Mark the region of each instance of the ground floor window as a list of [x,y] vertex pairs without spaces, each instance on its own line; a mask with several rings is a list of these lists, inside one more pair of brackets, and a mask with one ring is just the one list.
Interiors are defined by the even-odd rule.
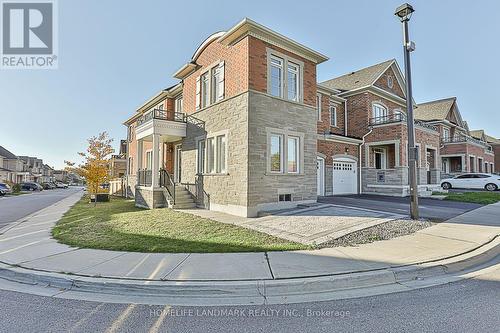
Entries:
[[297,174],[301,172],[301,166],[303,147],[303,136],[299,134],[290,132],[285,132],[280,130],[280,132],[272,132],[268,133],[268,150],[267,148],[268,157],[267,161],[268,165],[267,170],[271,173],[280,173]]
[[199,140],[197,146],[198,155],[197,165],[198,173],[214,174],[215,173],[227,173],[227,134],[220,134],[209,137],[205,140]]
[[205,140],[199,140],[197,144],[197,153],[198,151],[197,160],[197,173],[200,174],[204,172],[205,158]]

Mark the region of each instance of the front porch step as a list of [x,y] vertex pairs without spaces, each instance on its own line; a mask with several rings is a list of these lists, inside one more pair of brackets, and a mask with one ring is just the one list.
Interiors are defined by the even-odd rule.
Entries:
[[196,208],[196,204],[193,202],[189,203],[178,203],[174,204],[172,208],[177,209],[191,209]]

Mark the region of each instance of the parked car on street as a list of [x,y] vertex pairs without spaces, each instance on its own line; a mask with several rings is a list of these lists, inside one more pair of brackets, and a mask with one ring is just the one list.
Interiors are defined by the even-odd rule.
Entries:
[[0,183],[0,196],[4,196],[4,195],[12,193],[12,190],[9,185],[4,183]]
[[441,187],[446,190],[453,188],[470,189],[485,189],[489,191],[497,191],[500,187],[500,176],[495,175],[491,174],[481,173],[469,173],[460,175],[454,177],[441,180]]
[[28,182],[24,183],[21,183],[21,190],[24,191],[42,191],[43,189],[44,188],[40,185],[36,183],[32,182]]
[[66,189],[68,188],[68,184],[67,184],[60,182],[56,182],[56,188],[62,188]]
[[44,190],[47,190],[56,188],[56,187],[53,183],[47,182],[49,183],[43,183],[42,186]]

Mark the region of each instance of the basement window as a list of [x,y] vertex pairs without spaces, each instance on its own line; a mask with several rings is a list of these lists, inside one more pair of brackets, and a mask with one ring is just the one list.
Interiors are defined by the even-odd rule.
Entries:
[[291,194],[280,194],[279,196],[279,200],[280,202],[285,201],[292,201],[291,198]]

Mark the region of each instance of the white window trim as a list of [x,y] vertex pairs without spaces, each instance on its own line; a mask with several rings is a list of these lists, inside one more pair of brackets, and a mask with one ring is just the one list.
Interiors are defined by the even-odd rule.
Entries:
[[[225,83],[225,61],[220,60],[213,63],[203,70],[199,75],[196,84],[199,82],[200,103],[199,108],[196,108],[197,111],[206,108],[219,102],[225,99],[226,96],[225,91],[226,90]],[[213,96],[215,89],[212,85],[213,74],[216,68],[222,69],[219,75],[219,80],[218,84],[222,83],[222,89],[215,98],[213,101]],[[207,87],[208,93],[208,97],[206,103],[207,104],[203,104],[203,96],[204,92],[202,88],[202,76],[206,74],[208,78],[208,83]]]
[[[204,166],[205,170],[203,170],[203,175],[227,175],[229,167],[229,159],[228,161],[229,153],[229,142],[228,129],[223,131],[215,132],[210,134],[205,137],[198,137],[196,141],[197,146],[196,147],[196,152],[198,152],[198,142],[205,139]],[[218,156],[217,137],[220,136],[225,136],[225,167],[219,172],[217,172],[217,154]],[[214,171],[209,173],[207,169],[208,167],[208,143],[209,138],[214,140],[214,150],[213,159]],[[197,166],[198,164],[198,153],[196,153],[197,157]]]
[[183,97],[182,95],[175,98],[174,108],[176,113],[182,113],[183,111]]
[[[286,168],[286,172],[289,174],[299,174],[301,170],[300,165],[300,158],[301,154],[300,150],[301,144],[301,138],[297,136],[291,135],[287,135],[286,138],[287,138],[286,145],[286,154],[285,154],[287,158],[285,161],[286,162],[284,166]],[[296,154],[297,171],[288,171],[288,161],[289,163],[288,154],[288,146],[290,138],[295,139],[297,143],[296,150],[295,154]]]
[[321,115],[322,95],[318,93],[317,96],[317,100],[316,100],[318,105],[317,106],[317,121],[320,122],[321,120]]
[[[303,103],[303,96],[304,66],[303,62],[295,58],[290,57],[282,53],[270,48],[266,48],[267,56],[267,94],[273,97],[278,98],[285,100],[299,103]],[[272,57],[281,59],[283,63],[281,86],[281,97],[275,96],[271,94],[271,59]],[[298,72],[298,97],[296,100],[292,100],[288,99],[288,61],[299,67]]]
[[[387,107],[383,104],[379,102],[376,102],[372,104],[372,118],[387,117],[389,112]],[[375,108],[377,107],[381,108],[385,110],[385,114],[381,116],[376,116],[375,112]]]
[[[274,133],[274,132],[269,134],[268,141],[268,156],[269,154],[268,163],[268,172],[276,174],[280,174],[284,172],[284,159],[285,151],[284,153],[285,147],[285,138],[284,134],[280,133]],[[276,136],[280,137],[280,169],[281,170],[277,171],[271,169],[271,138],[272,136]]]
[[330,126],[334,127],[338,127],[337,118],[337,108],[335,105],[331,105],[329,106],[330,118]]
[[[267,140],[266,157],[266,173],[270,175],[300,175],[304,174],[304,133],[284,130],[280,129],[266,127]],[[275,171],[271,171],[271,135],[281,135],[283,139],[282,142],[281,170],[280,172]],[[288,136],[298,138],[299,143],[298,152],[298,172],[288,172],[287,164],[288,162]]]
[[206,171],[204,170],[200,170],[200,163],[199,158],[200,160],[199,151],[199,145],[200,141],[205,141],[204,154],[203,169],[205,168],[206,150],[206,140],[205,136],[195,137],[196,149],[196,173],[198,174],[202,174]]

